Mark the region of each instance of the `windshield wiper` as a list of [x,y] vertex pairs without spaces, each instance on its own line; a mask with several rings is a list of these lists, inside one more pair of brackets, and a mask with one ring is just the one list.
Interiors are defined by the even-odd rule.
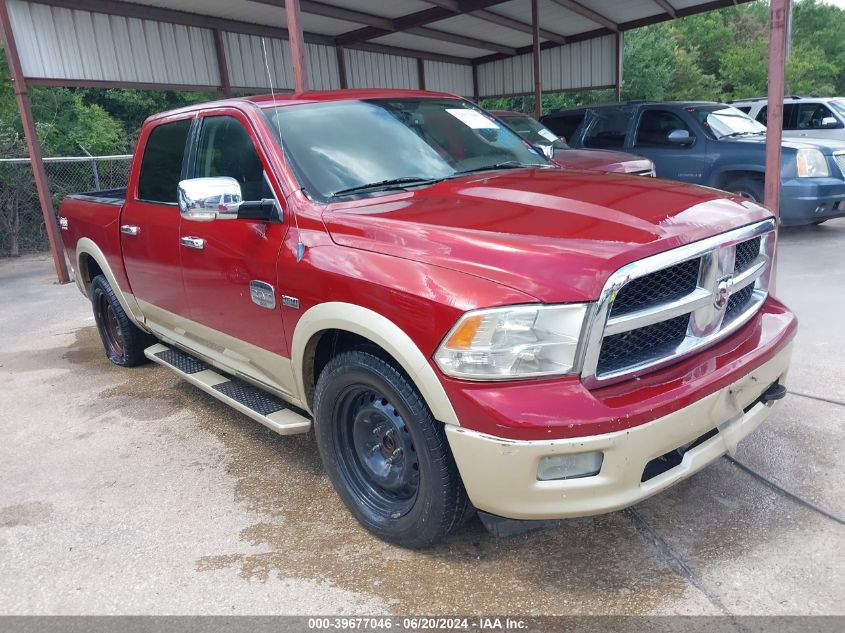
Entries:
[[546,168],[554,166],[546,163],[524,163],[517,161],[511,160],[475,168],[455,172],[452,176],[453,177],[482,171],[504,169],[514,169],[532,167],[539,167]]
[[377,192],[382,191],[400,190],[415,186],[423,186],[433,184],[442,180],[442,178],[429,178],[418,176],[407,176],[370,183],[360,185],[336,191],[331,194],[331,197],[335,197],[357,193]]
[[757,135],[765,133],[763,132],[742,131],[740,132],[735,132],[728,134],[722,136],[721,138],[729,138],[750,135]]

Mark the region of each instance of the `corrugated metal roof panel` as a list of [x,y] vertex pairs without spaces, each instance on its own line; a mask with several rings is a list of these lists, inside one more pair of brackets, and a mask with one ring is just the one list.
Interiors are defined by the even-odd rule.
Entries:
[[[618,0],[580,0],[583,4],[598,13],[617,23],[622,23],[664,13],[663,9],[653,0],[627,0],[624,2],[618,2]],[[696,2],[696,4],[704,4],[701,2]]]
[[432,4],[418,0],[390,0],[388,3],[383,0],[327,0],[330,4],[361,12],[377,15],[383,17],[394,18],[432,8]]
[[459,15],[445,20],[432,23],[429,26],[438,30],[444,31],[463,36],[475,38],[515,48],[532,45],[532,35],[485,21],[470,15]]
[[434,40],[420,36],[400,32],[386,35],[370,40],[375,43],[414,49],[427,52],[445,54],[470,59],[490,54],[490,51],[439,40]]

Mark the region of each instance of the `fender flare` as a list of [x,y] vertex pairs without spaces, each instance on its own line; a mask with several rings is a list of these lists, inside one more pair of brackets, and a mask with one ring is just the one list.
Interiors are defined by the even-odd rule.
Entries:
[[459,425],[456,413],[441,383],[426,357],[412,340],[401,328],[381,314],[358,305],[344,302],[326,302],[314,306],[306,311],[298,321],[292,338],[291,357],[296,388],[302,401],[306,402],[306,392],[303,372],[306,348],[313,336],[322,331],[334,329],[347,331],[365,338],[378,345],[397,361],[412,380],[437,420],[450,425]]
[[729,165],[720,166],[712,171],[710,178],[711,186],[718,188],[724,174],[732,172],[737,172],[754,173],[764,177],[766,171],[758,165],[740,164],[731,164]]
[[83,278],[82,256],[86,255],[92,258],[101,269],[125,313],[134,324],[145,332],[150,332],[144,324],[144,316],[133,294],[124,292],[120,287],[105,255],[96,243],[89,238],[83,237],[78,240],[76,247],[76,283],[83,295],[88,296],[88,289]]

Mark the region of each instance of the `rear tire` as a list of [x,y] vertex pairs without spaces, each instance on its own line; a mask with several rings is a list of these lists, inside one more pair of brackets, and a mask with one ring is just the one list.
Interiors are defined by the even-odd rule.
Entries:
[[743,177],[730,182],[725,189],[737,195],[749,198],[761,204],[764,199],[764,188],[763,181],[748,177]]
[[363,348],[344,352],[333,358],[322,371],[317,382],[314,404],[316,438],[324,466],[335,489],[348,509],[365,528],[383,540],[408,548],[423,548],[431,545],[463,524],[473,512],[447,442],[443,425],[435,420],[422,398],[408,378],[392,364],[369,349]]
[[109,283],[103,275],[98,275],[92,280],[89,292],[97,328],[104,346],[107,358],[116,365],[126,367],[136,366],[145,362],[144,349],[154,344],[156,340],[153,336],[141,330],[131,322],[122,307]]

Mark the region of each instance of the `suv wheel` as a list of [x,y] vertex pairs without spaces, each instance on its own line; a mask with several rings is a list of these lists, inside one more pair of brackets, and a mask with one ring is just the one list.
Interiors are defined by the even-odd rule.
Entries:
[[117,299],[113,290],[104,275],[98,275],[91,281],[90,294],[96,325],[102,340],[108,359],[113,363],[120,366],[130,367],[145,363],[144,349],[155,343],[155,338],[141,330],[131,322]]
[[744,177],[731,181],[725,189],[737,195],[749,198],[761,204],[764,198],[764,190],[763,181],[761,180],[748,177]]
[[356,349],[339,354],[330,361],[318,377],[314,402],[316,438],[324,466],[335,489],[347,507],[364,527],[382,539],[408,548],[422,548],[430,545],[458,527],[470,515],[471,507],[450,451],[442,424],[436,421],[412,383],[394,365],[367,349]]

